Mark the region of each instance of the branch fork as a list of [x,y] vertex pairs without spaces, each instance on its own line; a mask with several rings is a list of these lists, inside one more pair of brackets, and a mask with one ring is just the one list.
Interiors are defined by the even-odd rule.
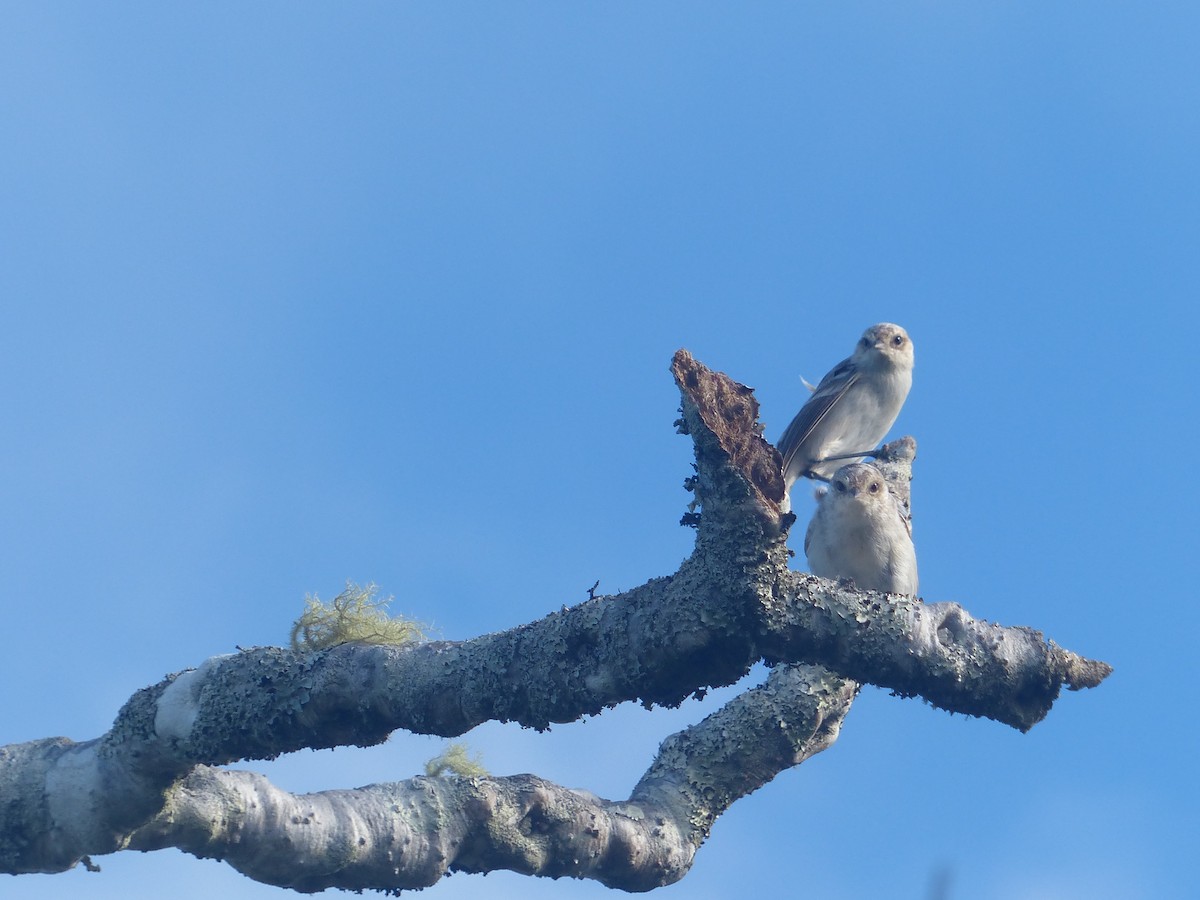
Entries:
[[[211,660],[134,694],[105,736],[78,744],[61,737],[0,748],[0,872],[59,872],[100,853],[173,847],[224,860],[253,879],[309,893],[327,888],[396,890],[428,887],[449,871],[484,872],[502,868],[542,876],[590,878],[631,892],[648,890],[683,878],[717,818],[741,797],[833,744],[861,683],[872,683],[953,712],[986,717],[1026,732],[1048,713],[1061,690],[1098,686],[1112,667],[1067,651],[1030,628],[1005,628],[971,617],[962,606],[868,592],[790,570],[786,539],[796,517],[785,511],[780,454],[764,439],[752,390],[704,367],[682,349],[670,367],[682,395],[680,428],[695,444],[696,546],[677,572],[616,595],[597,595],[526,625],[466,641],[392,646],[351,643],[314,653],[260,647]],[[667,738],[628,798],[612,802],[531,776],[428,778],[294,796],[257,774],[214,768],[240,759],[267,759],[299,748],[378,744],[396,729],[454,737],[489,719],[542,729],[626,702],[672,706],[711,687],[735,683],[760,659],[772,666],[769,677],[696,725]],[[907,492],[916,444],[903,438],[884,447],[878,460],[894,489]]]

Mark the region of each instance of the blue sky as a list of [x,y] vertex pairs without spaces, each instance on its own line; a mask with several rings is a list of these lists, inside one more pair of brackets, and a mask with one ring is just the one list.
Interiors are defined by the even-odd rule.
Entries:
[[[1100,690],[1069,695],[1028,735],[865,690],[834,748],[737,804],[718,824],[689,876],[662,897],[714,898],[788,890],[823,898],[924,898],[943,872],[953,898],[1175,898],[1194,891],[1197,726],[1189,683],[1198,618],[1185,563],[1195,555],[1197,488],[1185,473],[1199,436],[1195,382],[1200,274],[1199,12],[1192,4],[630,4],[6,4],[0,38],[0,411],[0,566],[8,641],[0,660],[0,742],[100,735],[132,691],[237,646],[283,643],[307,592],[333,597],[347,580],[378,583],[402,611],[456,640],[512,626],[584,598],[595,579],[609,592],[673,571],[690,549],[691,532],[678,526],[692,449],[672,428],[678,400],[666,367],[678,346],[757,389],[768,437],[777,437],[814,382],[877,320],[904,324],[916,344],[915,386],[895,430],[919,439],[914,502],[922,592],[996,622],[1032,625],[1062,645],[1117,666]],[[710,712],[730,691],[673,711],[623,707],[545,735],[489,724],[467,738],[495,774],[529,771],[616,799],[627,795],[663,737]],[[174,852],[98,858],[104,872],[6,880],[5,897],[177,898],[270,898],[284,893]],[[343,787],[413,776],[444,742],[400,733],[380,748],[312,753],[247,766],[296,791]],[[429,897],[601,897],[597,884],[454,875]]]

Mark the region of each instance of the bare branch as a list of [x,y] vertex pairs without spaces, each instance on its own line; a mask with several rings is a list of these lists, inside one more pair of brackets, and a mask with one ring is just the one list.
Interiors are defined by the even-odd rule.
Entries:
[[[694,561],[699,558],[706,527],[720,533],[711,542],[718,547],[742,546],[741,560],[748,560],[746,521],[761,522],[762,575],[756,597],[760,610],[746,615],[760,626],[754,653],[765,659],[822,664],[846,676],[893,690],[903,696],[920,696],[942,709],[991,718],[1025,731],[1045,717],[1064,684],[1076,689],[1095,686],[1112,671],[1106,663],[1083,659],[1045,640],[1040,632],[1024,627],[1006,628],[976,619],[955,603],[925,604],[918,599],[868,592],[796,572],[778,564],[776,554],[794,518],[780,514],[774,474],[762,455],[779,455],[764,442],[754,442],[756,405],[742,393],[749,389],[705,368],[681,349],[672,367],[684,398],[685,420],[697,450],[697,493],[705,506]],[[890,483],[906,493],[916,449],[911,437],[887,444],[879,458]],[[756,593],[749,584],[729,596]],[[772,513],[778,521],[779,535],[773,539]],[[756,516],[734,514],[753,506]],[[728,525],[741,522],[741,532]]]
[[129,849],[150,850],[174,846],[201,857],[219,857],[253,879],[309,892],[330,888],[412,889],[432,885],[448,871],[483,872],[505,869],[538,876],[587,878],[628,891],[644,891],[679,880],[688,870],[712,823],[738,798],[760,787],[779,773],[833,744],[857,686],[817,667],[775,668],[764,685],[742,693],[704,721],[663,741],[657,758],[626,801],[612,802],[530,776],[419,779],[297,796],[276,788],[262,775],[199,767],[169,792],[163,812],[133,836]]
[[[597,596],[520,627],[466,641],[397,646],[353,643],[311,653],[264,647],[216,658],[135,694],[104,737],[81,744],[55,739],[0,748],[0,872],[61,871],[89,855],[122,850],[134,833],[140,848],[174,843],[197,854],[226,857],[256,878],[312,891],[324,886],[367,887],[428,884],[448,868],[576,875],[639,891],[680,877],[714,821],[735,800],[834,740],[856,682],[869,682],[956,712],[989,717],[1025,731],[1047,714],[1064,684],[1073,689],[1098,685],[1112,668],[1063,650],[1030,628],[1005,628],[972,618],[960,606],[866,592],[789,570],[786,537],[795,516],[780,512],[783,490],[778,452],[762,439],[752,392],[679,351],[671,367],[682,392],[682,427],[696,445],[697,547],[676,573],[615,596]],[[487,720],[512,721],[537,728],[597,713],[620,702],[672,705],[708,687],[734,683],[759,659],[779,666],[763,688],[743,694],[706,723],[665,742],[658,759],[625,804],[606,803],[535,779],[418,779],[398,785],[293,798],[261,779],[204,768],[246,758],[270,758],[299,748],[376,744],[396,729],[454,737]],[[883,451],[890,482],[907,486],[915,445],[902,439]],[[792,663],[819,664],[837,674],[787,667]]]

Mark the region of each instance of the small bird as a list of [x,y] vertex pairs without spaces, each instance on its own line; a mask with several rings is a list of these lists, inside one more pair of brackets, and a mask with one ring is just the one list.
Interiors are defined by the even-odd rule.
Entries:
[[892,493],[882,472],[875,465],[856,463],[837,469],[827,491],[818,492],[818,505],[805,536],[805,550],[811,572],[820,577],[835,579],[852,579],[858,589],[916,596],[918,588],[917,562],[910,526],[898,500]]
[[851,356],[838,364],[824,377],[778,441],[778,449],[783,457],[783,474],[787,491],[801,476],[827,481],[844,464],[861,460],[867,453],[875,449],[895,421],[911,388],[914,357],[912,342],[903,327],[889,323],[879,323],[866,330]]

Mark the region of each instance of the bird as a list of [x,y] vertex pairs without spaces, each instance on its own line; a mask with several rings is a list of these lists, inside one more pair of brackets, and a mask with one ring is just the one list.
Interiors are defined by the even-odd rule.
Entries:
[[918,589],[917,561],[909,522],[881,470],[870,463],[853,463],[842,467],[834,474],[828,488],[817,492],[818,505],[806,532],[805,551],[812,574],[828,579],[851,579],[858,589],[915,596]]
[[866,329],[851,356],[836,365],[820,382],[781,436],[777,447],[783,458],[782,471],[787,492],[801,476],[828,481],[843,464],[860,460],[875,449],[895,421],[911,388],[914,357],[913,344],[904,328],[891,323],[878,323]]

